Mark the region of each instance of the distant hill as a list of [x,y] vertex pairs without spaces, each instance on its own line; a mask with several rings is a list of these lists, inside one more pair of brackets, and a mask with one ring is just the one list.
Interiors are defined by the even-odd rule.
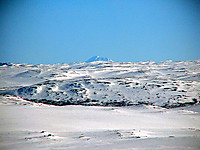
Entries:
[[93,57],[92,57],[86,61],[87,63],[97,61],[103,61],[114,62],[110,59],[105,57],[95,56]]

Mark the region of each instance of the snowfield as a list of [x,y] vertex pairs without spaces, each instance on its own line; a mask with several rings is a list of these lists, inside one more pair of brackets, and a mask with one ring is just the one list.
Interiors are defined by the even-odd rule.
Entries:
[[[200,107],[199,103],[200,99],[200,60],[194,60],[192,61],[182,61],[178,62],[168,61],[156,63],[154,62],[139,62],[135,63],[127,62],[116,62],[96,61],[88,63],[61,64],[49,65],[14,64],[0,63],[0,149],[18,150],[53,149],[90,150],[137,149],[174,149],[178,150],[187,149],[200,149]],[[98,57],[93,59],[103,59]]]
[[61,107],[26,101],[17,97],[7,96],[2,96],[0,106],[0,149],[19,150],[28,150],[42,149],[46,150],[50,149],[75,150],[108,150],[119,149],[123,150],[154,149],[159,149],[169,150],[173,149],[178,150],[197,150],[200,146],[200,105],[196,105],[185,107],[180,107],[172,109],[161,108],[153,106],[142,105],[138,106],[122,107],[82,106],[78,105],[74,106],[70,105]]
[[143,104],[148,105],[158,106],[166,108],[170,108],[191,105],[199,103],[200,97],[200,60],[195,60],[191,61],[181,61],[177,62],[169,61],[154,63],[156,62],[138,62],[134,63],[128,62],[116,62],[96,61],[88,63],[61,64],[49,65],[12,64],[2,63],[0,75],[0,95],[13,95],[29,101],[40,103],[63,106],[64,105],[79,105],[102,106],[130,106]]

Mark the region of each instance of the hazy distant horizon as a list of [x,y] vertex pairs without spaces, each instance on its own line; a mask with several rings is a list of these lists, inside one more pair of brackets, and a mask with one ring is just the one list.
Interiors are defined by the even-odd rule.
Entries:
[[[10,64],[8,63],[21,64],[30,64],[37,65],[41,64],[46,65],[61,64],[66,64],[81,63],[89,63],[85,61],[88,61],[86,60],[82,61],[77,62],[79,61],[75,62],[63,62],[49,63],[34,63],[20,62],[9,62],[11,61],[4,62],[0,62],[1,63],[6,63]],[[113,61],[113,63],[118,62],[126,62],[124,63],[128,62],[126,63],[130,62],[134,63],[141,62],[151,62],[151,61],[156,63],[168,61],[178,62],[181,61],[191,61],[200,60],[200,59],[196,59],[184,60],[173,60],[168,59],[164,60],[156,61],[151,60],[141,61],[137,60],[139,61],[118,61],[112,60],[111,64]]]

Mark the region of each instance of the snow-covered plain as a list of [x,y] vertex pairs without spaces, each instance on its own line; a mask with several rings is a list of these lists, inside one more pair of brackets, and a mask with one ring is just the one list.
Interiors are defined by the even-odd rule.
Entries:
[[109,62],[100,61],[88,63],[60,64],[50,65],[10,64],[1,64],[0,71],[0,149],[88,149],[192,149],[200,149],[200,107],[199,103],[200,89],[200,60],[175,62],[169,61],[156,63],[154,62],[139,62],[135,63]]

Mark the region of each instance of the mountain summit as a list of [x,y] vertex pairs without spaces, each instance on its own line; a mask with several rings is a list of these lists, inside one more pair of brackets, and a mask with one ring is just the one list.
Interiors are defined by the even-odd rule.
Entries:
[[112,60],[108,58],[105,57],[95,56],[93,57],[92,57],[86,61],[87,63],[97,61],[105,61],[112,62]]

